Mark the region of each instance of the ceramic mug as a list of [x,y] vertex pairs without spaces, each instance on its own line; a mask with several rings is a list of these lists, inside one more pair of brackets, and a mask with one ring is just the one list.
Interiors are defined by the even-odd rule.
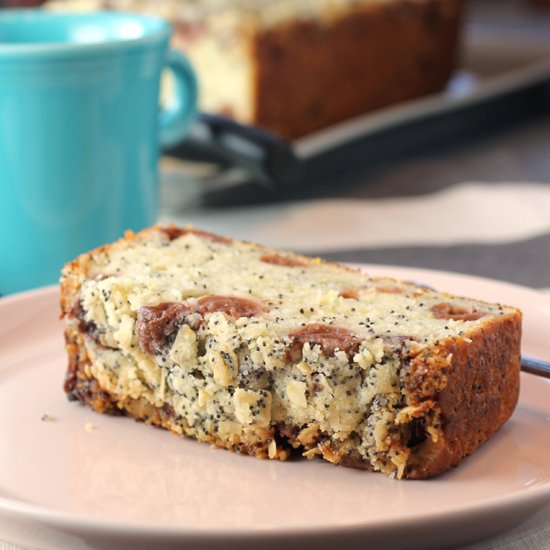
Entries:
[[[117,238],[127,229],[138,230],[154,222],[157,212],[158,154],[161,145],[170,145],[182,139],[196,111],[196,81],[192,68],[182,55],[168,49],[171,27],[164,20],[135,14],[110,12],[62,14],[38,10],[0,10],[0,295],[56,282],[62,265],[80,253]],[[166,67],[173,73],[175,86],[169,105],[159,108],[160,75]]]

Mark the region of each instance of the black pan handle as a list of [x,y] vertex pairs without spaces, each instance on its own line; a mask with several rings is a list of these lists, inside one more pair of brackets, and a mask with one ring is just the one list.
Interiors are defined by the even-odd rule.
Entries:
[[303,175],[303,163],[296,155],[288,142],[261,128],[242,125],[225,117],[201,112],[185,140],[181,143],[164,151],[167,155],[186,160],[208,162],[227,167],[238,167],[247,171],[251,180],[271,188],[282,190],[291,189],[299,183]]

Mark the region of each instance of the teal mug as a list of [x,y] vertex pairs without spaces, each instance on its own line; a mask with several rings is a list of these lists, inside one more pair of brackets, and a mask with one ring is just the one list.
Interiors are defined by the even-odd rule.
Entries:
[[[172,145],[183,138],[196,112],[197,87],[193,70],[185,58],[168,47],[172,28],[162,19],[126,13],[107,12],[63,14],[37,10],[0,10],[0,295],[57,282],[62,265],[80,253],[117,238],[127,229],[138,230],[154,222],[157,214],[158,158],[160,147]],[[164,68],[173,72],[174,90],[167,105],[159,107],[160,80]]]

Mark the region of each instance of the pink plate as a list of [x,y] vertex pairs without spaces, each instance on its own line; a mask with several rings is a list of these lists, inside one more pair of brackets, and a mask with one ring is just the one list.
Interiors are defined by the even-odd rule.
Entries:
[[[396,481],[377,474],[337,467],[318,461],[297,460],[284,463],[258,460],[225,452],[121,417],[102,416],[67,400],[61,388],[66,365],[57,288],[48,288],[1,299],[0,307],[0,533],[11,541],[46,550],[101,548],[161,549],[296,548],[427,548],[465,544],[513,527],[550,502],[550,381],[523,373],[520,403],[510,422],[487,444],[455,470],[431,481]],[[425,282],[441,290],[519,306],[524,312],[524,353],[550,360],[550,296],[514,285],[456,274],[385,266],[363,266],[369,273]]]

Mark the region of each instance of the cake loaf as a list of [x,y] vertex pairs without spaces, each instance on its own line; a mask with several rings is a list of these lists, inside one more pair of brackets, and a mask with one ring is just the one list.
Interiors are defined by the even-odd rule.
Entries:
[[84,254],[64,268],[61,284],[61,303],[69,362],[64,388],[70,399],[79,400],[101,413],[126,414],[140,420],[244,455],[283,460],[295,452],[309,458],[320,457],[332,463],[380,472],[399,478],[429,478],[454,467],[486,441],[511,415],[518,399],[521,314],[516,308],[454,296],[390,278],[373,278],[356,269],[207,233],[198,229],[156,226]]
[[446,84],[457,62],[463,0],[188,0],[54,0],[47,4],[64,10],[71,5],[99,5],[115,9],[134,10],[165,17],[172,22],[175,30],[174,43],[190,58],[197,73],[200,91],[200,107],[203,111],[228,115],[241,123],[260,125],[286,138],[294,139],[358,115],[393,104],[440,91]]

